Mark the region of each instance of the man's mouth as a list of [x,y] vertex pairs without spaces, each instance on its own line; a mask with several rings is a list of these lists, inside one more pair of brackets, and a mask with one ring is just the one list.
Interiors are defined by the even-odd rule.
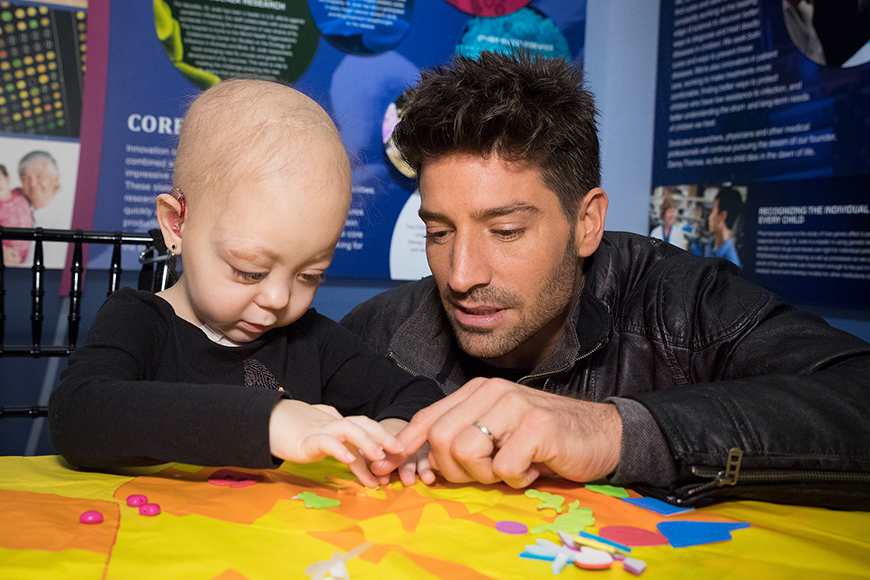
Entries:
[[455,318],[461,325],[471,327],[492,327],[499,323],[506,313],[506,310],[497,306],[484,305],[468,306],[453,302]]

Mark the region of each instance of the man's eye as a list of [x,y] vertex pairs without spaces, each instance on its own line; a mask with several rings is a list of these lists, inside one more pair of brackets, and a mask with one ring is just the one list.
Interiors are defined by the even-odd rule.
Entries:
[[506,229],[492,230],[493,234],[502,239],[508,241],[519,238],[525,232],[525,228],[515,228],[513,229]]
[[314,285],[318,285],[322,284],[325,280],[325,274],[321,273],[314,274],[308,273],[302,273],[299,277],[304,283]]
[[233,275],[247,282],[257,282],[261,281],[267,277],[268,273],[266,272],[246,272],[233,268]]
[[444,230],[439,231],[427,232],[424,237],[427,242],[429,241],[437,243],[443,242],[448,234],[448,231]]

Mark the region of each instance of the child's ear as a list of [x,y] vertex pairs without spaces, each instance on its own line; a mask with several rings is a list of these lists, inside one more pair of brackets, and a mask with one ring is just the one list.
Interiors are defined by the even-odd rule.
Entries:
[[185,207],[183,197],[177,198],[169,194],[162,194],[157,197],[156,204],[156,213],[159,226],[163,236],[164,242],[171,253],[178,255],[182,253],[182,228],[184,219]]

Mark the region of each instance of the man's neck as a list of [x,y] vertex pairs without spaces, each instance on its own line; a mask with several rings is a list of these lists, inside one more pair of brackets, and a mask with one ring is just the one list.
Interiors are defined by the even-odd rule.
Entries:
[[718,249],[724,243],[731,238],[731,233],[730,229],[726,228],[721,228],[723,229],[713,232],[714,242],[714,248]]

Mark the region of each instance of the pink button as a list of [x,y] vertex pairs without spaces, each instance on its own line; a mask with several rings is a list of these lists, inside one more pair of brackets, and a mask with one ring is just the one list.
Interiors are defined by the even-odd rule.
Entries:
[[153,503],[150,503],[139,506],[139,511],[140,515],[151,516],[158,515],[161,511],[160,505]]
[[80,515],[80,523],[92,524],[101,523],[103,520],[103,516],[100,511],[93,510],[89,510],[84,512]]
[[134,494],[128,496],[126,500],[127,505],[133,507],[141,506],[147,504],[148,500],[146,496],[138,494]]

